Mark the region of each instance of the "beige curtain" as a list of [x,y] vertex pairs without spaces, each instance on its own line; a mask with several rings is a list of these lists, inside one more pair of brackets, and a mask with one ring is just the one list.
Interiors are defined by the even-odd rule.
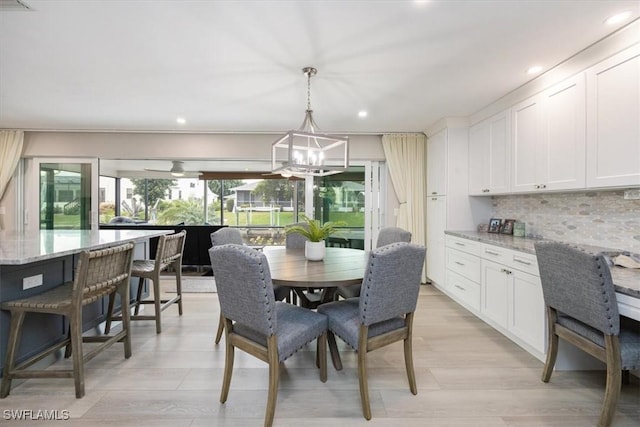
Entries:
[[[406,229],[412,233],[412,242],[426,246],[426,136],[422,134],[390,134],[382,136],[382,143],[393,187],[400,203],[396,222],[396,226]],[[424,268],[422,281],[426,282],[426,267]]]
[[6,130],[2,130],[0,133],[0,200],[1,202],[8,184],[19,162],[22,152],[24,136],[24,131]]

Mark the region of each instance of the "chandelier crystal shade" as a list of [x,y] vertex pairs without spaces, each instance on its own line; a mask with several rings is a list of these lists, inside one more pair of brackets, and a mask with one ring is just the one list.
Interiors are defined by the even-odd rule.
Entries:
[[310,107],[310,80],[318,71],[312,67],[305,67],[302,71],[307,77],[307,108],[304,120],[299,129],[289,131],[272,144],[272,172],[277,173],[285,177],[324,176],[336,174],[345,171],[348,167],[348,136],[331,135],[319,132]]

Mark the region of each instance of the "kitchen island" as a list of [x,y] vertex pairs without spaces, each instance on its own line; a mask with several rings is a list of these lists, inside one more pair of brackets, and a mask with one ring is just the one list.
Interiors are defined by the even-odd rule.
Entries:
[[[43,230],[21,234],[0,232],[0,302],[27,297],[46,291],[69,281],[73,280],[78,254],[86,250],[102,249],[129,242],[135,243],[134,258],[149,258],[149,239],[171,232],[166,230],[133,230]],[[24,334],[19,352],[19,360],[23,360],[54,342],[64,339],[67,333],[68,323],[62,316],[43,314],[31,314],[25,319]],[[103,321],[106,311],[106,301],[98,301],[84,308],[83,321],[85,330],[93,328]],[[0,311],[0,369],[4,364],[10,319],[9,312]],[[131,296],[137,290],[136,285],[132,282]]]

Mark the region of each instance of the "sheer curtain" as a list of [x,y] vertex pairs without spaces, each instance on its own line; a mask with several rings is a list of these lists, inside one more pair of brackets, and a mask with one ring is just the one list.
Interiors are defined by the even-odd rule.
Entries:
[[[422,134],[388,134],[382,136],[382,143],[393,187],[400,203],[397,217],[396,226],[406,229],[412,233],[412,242],[426,246],[426,136]],[[422,281],[426,281],[426,267],[424,268]]]
[[[8,130],[2,130],[0,133],[0,202],[1,202],[8,184],[19,162],[22,152],[24,136],[24,131]],[[0,215],[0,230],[4,228],[3,215]]]

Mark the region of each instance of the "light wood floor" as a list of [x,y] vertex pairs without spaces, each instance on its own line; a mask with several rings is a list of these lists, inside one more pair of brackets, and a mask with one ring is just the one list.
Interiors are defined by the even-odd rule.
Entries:
[[[314,365],[314,345],[286,360],[281,377],[274,426],[589,426],[597,423],[604,391],[604,374],[600,372],[555,372],[549,384],[541,383],[542,363],[467,312],[431,286],[422,286],[414,326],[414,356],[418,388],[417,397],[410,393],[404,369],[401,342],[369,354],[369,382],[373,419],[368,422],[362,418],[354,353],[341,345],[344,370],[337,373],[330,364],[327,383],[321,383]],[[268,378],[266,364],[238,351],[228,401],[223,405],[218,402],[224,363],[224,346],[213,343],[219,312],[216,294],[208,293],[185,293],[185,314],[178,318],[176,306],[163,312],[163,333],[156,335],[153,321],[138,321],[133,323],[133,356],[125,361],[121,346],[117,345],[88,363],[86,371],[86,397],[75,399],[72,380],[27,380],[12,389],[10,397],[0,401],[0,426],[134,426],[139,427],[262,426]],[[640,383],[633,376],[631,384],[624,385],[613,426],[640,426]],[[11,421],[6,419],[7,410],[69,410],[71,419],[64,421]],[[53,368],[65,365],[67,360],[55,362]]]

